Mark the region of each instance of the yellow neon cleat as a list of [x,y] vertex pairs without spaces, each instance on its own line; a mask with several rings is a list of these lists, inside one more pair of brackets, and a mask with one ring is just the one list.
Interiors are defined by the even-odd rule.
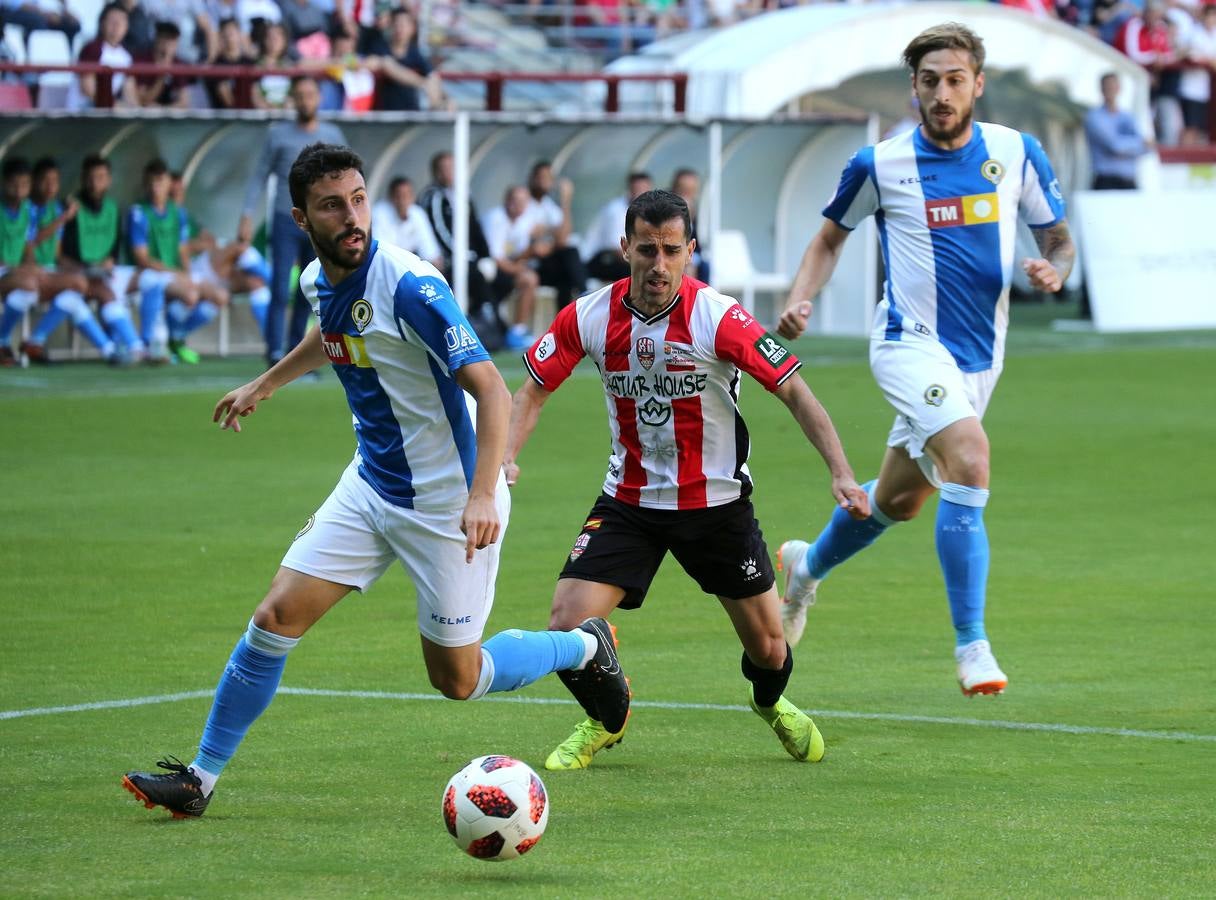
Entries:
[[600,722],[588,718],[578,724],[570,737],[562,743],[550,754],[545,763],[546,770],[553,771],[584,769],[590,765],[594,754],[602,749],[610,749],[622,740],[626,728],[615,734],[608,732]]
[[749,705],[775,732],[785,749],[795,760],[817,762],[823,758],[825,751],[823,738],[812,719],[782,696],[773,707],[765,708],[757,706],[753,697],[749,695]]

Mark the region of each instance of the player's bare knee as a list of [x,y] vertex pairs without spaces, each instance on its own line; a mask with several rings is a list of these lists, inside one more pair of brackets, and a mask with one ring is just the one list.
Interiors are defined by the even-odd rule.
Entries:
[[479,681],[476,675],[471,678],[461,673],[445,671],[428,672],[430,683],[437,690],[447,699],[458,700],[467,700],[474,692]]
[[916,517],[923,507],[929,495],[927,492],[908,490],[899,492],[888,498],[875,498],[875,502],[884,515],[895,521],[902,522],[909,521]]

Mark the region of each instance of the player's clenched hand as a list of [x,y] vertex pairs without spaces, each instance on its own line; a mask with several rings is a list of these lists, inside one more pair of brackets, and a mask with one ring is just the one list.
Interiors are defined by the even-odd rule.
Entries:
[[500,525],[493,496],[470,496],[462,516],[461,529],[466,536],[466,563],[472,563],[475,549],[483,549],[497,540],[500,532]]
[[517,483],[520,471],[519,466],[513,462],[504,462],[502,467],[507,486],[512,487]]
[[1032,287],[1037,290],[1052,293],[1061,291],[1063,284],[1058,272],[1048,260],[1041,258],[1036,259],[1026,258],[1022,264],[1023,270],[1028,276]]
[[800,337],[805,329],[812,310],[812,304],[810,300],[797,303],[785,310],[779,320],[778,329],[779,335],[787,339],[794,339]]
[[864,489],[859,486],[853,478],[833,478],[832,491],[838,503],[853,519],[865,519],[871,515],[870,500]]
[[237,418],[248,416],[256,410],[257,403],[270,397],[273,392],[262,386],[260,378],[229,392],[217,404],[213,413],[213,422],[221,422],[221,428],[240,432],[242,428]]

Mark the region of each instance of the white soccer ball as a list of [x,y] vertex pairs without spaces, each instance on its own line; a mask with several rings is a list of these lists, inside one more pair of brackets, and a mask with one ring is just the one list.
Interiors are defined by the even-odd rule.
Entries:
[[549,808],[547,792],[540,778],[527,764],[508,756],[490,755],[474,759],[450,779],[442,794],[442,813],[445,826],[459,847],[474,858],[494,861],[515,859],[532,849],[540,839],[547,824]]

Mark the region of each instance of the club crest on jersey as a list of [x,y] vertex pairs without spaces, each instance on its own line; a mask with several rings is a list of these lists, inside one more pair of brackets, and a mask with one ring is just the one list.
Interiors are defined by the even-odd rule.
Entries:
[[992,193],[969,195],[964,197],[929,200],[925,202],[926,223],[930,229],[991,223],[999,221],[999,205],[998,194]]
[[947,394],[946,390],[942,385],[934,384],[928,387],[924,393],[924,399],[927,405],[937,407],[941,407]]
[[987,180],[995,185],[1000,183],[1003,177],[1005,171],[1003,166],[997,159],[987,159],[981,166],[981,175]]
[[635,347],[636,354],[640,364],[647,370],[650,370],[654,363],[655,359],[655,344],[652,338],[646,337],[642,337],[637,340]]
[[362,334],[373,318],[373,309],[370,303],[365,299],[361,298],[354,301],[351,308],[351,314],[353,322],[358,332]]
[[652,396],[638,408],[639,418],[643,424],[656,427],[665,425],[671,418],[671,406],[661,402]]
[[341,333],[322,333],[323,349],[328,359],[335,365],[351,365],[361,368],[371,368],[372,364],[367,354],[363,337]]

